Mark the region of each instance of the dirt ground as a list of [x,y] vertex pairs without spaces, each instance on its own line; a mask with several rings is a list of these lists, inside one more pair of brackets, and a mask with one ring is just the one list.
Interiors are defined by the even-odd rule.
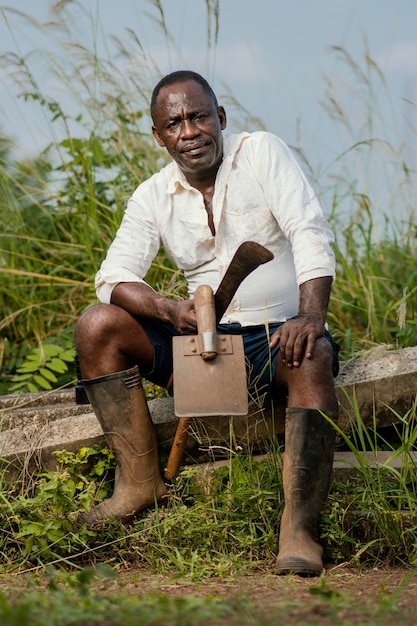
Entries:
[[329,625],[349,625],[358,626],[364,624],[392,626],[393,620],[400,626],[415,626],[417,622],[417,570],[376,568],[359,571],[351,567],[342,565],[327,570],[325,576],[320,578],[304,578],[297,576],[278,577],[269,571],[260,571],[248,576],[230,579],[207,579],[194,583],[184,578],[148,575],[140,571],[120,572],[117,584],[136,596],[152,594],[180,597],[218,598],[234,608],[234,614],[240,617],[235,620],[231,617],[224,621],[209,622],[212,624],[242,624]]
[[[96,578],[89,590],[96,596],[106,596],[122,600],[130,596],[146,601],[152,599],[167,609],[167,621],[162,625],[179,624],[190,626],[282,626],[415,626],[417,622],[417,569],[395,568],[376,568],[359,570],[347,565],[329,567],[324,576],[316,578],[305,578],[297,576],[280,577],[273,574],[270,566],[244,576],[206,579],[194,582],[188,576],[157,575],[142,567],[119,570],[115,578]],[[24,575],[15,579],[6,576],[0,578],[0,589],[10,597],[19,596],[35,591],[39,586]],[[173,614],[168,613],[172,599],[175,603],[187,600],[187,607],[195,605],[195,613],[178,619],[178,603]],[[201,600],[206,601],[204,615],[210,614],[209,619],[201,614]],[[93,623],[105,626],[113,625],[112,621],[97,621]],[[37,583],[45,590],[45,581],[41,579]],[[28,579],[33,582],[28,586]],[[163,622],[157,621],[158,626]]]

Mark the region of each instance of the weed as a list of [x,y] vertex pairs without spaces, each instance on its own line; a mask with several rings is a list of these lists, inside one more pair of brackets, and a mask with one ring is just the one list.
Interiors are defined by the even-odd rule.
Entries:
[[[323,520],[322,533],[332,559],[351,559],[357,562],[364,562],[402,564],[414,564],[417,538],[417,526],[416,503],[417,495],[416,462],[413,454],[417,434],[416,413],[416,404],[400,420],[401,427],[396,427],[397,437],[394,443],[390,443],[387,439],[380,435],[375,427],[371,428],[366,427],[356,406],[355,417],[352,421],[350,434],[339,430],[339,435],[356,459],[356,475],[345,484],[340,482],[333,485]],[[385,462],[371,466],[370,455],[376,462],[380,448],[390,449],[392,453]],[[392,465],[393,459],[400,459],[399,469]]]

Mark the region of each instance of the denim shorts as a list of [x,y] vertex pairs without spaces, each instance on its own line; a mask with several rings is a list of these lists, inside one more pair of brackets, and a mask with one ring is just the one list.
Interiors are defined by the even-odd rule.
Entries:
[[[248,386],[255,385],[258,391],[264,389],[271,393],[271,383],[274,379],[279,352],[279,344],[272,349],[269,346],[271,336],[283,322],[273,322],[268,325],[242,326],[238,323],[222,324],[217,325],[217,332],[221,334],[242,335],[248,376]],[[155,323],[147,321],[141,321],[142,325],[154,348],[154,361],[152,371],[147,373],[141,372],[145,379],[165,388],[173,372],[172,337],[179,334],[172,325],[163,322]],[[332,372],[334,377],[338,376],[339,368],[338,356],[339,346],[334,341],[330,332],[326,329],[324,337],[330,342],[333,352]]]

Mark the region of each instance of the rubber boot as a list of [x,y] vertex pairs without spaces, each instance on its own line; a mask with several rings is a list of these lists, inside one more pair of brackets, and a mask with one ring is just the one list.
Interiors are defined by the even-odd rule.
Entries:
[[136,366],[130,369],[101,377],[83,381],[91,405],[103,429],[107,444],[114,454],[117,462],[114,491],[111,497],[80,516],[80,522],[92,527],[98,526],[104,521],[111,518],[126,522],[132,519],[137,513],[156,504],[166,495],[166,489],[160,473],[157,442],[138,368]]
[[[319,518],[327,498],[330,485],[334,453],[335,430],[318,409],[290,408],[286,409],[285,446],[283,468],[283,484],[285,505],[282,517],[279,540],[279,550],[275,570],[278,575],[291,573],[306,576],[319,576],[323,571],[322,548],[317,541]],[[332,421],[337,422],[337,414],[330,412],[325,413]]]

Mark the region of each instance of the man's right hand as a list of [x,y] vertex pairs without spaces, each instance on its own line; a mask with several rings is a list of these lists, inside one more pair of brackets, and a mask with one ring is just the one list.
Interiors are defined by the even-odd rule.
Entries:
[[193,300],[184,300],[182,301],[171,301],[172,307],[172,315],[171,322],[175,329],[182,335],[195,334],[197,333],[197,324]]

